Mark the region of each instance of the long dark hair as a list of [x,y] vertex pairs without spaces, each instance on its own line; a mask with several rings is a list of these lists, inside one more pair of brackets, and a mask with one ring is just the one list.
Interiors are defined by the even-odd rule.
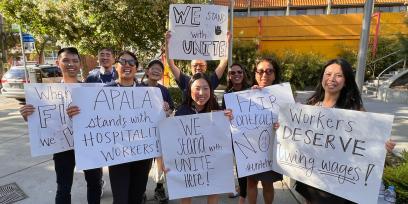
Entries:
[[207,101],[203,110],[203,112],[210,112],[213,110],[219,110],[220,108],[215,97],[213,87],[212,87],[209,79],[205,74],[201,73],[197,73],[193,75],[188,84],[186,92],[184,98],[183,105],[187,105],[188,107],[192,107],[194,106],[194,102],[191,96],[191,87],[194,82],[199,79],[204,79],[208,84],[210,88],[210,97],[208,101]]
[[[257,67],[260,63],[264,61],[269,62],[272,66],[274,70],[275,78],[275,79],[272,84],[272,85],[277,84],[279,84],[281,80],[280,73],[280,68],[276,60],[273,59],[268,57],[262,57],[256,61],[256,66],[254,68],[253,72],[253,76],[257,75],[256,74],[256,71]],[[258,85],[258,81],[257,83],[255,76],[253,85]]]
[[[244,90],[248,88],[249,86],[247,76],[246,70],[243,65],[242,65],[238,63],[233,63],[230,67],[236,66],[240,67],[240,68],[243,72],[243,79],[241,83],[242,85],[242,90]],[[226,90],[228,91],[229,90],[233,87],[233,85],[230,79],[226,80],[228,81]],[[229,73],[228,74],[229,76]]]
[[347,109],[359,110],[363,109],[363,104],[362,100],[357,84],[356,84],[352,67],[347,61],[341,58],[339,58],[330,60],[325,64],[321,73],[319,82],[316,87],[315,92],[307,101],[307,104],[313,105],[319,102],[323,101],[325,94],[325,90],[323,89],[322,82],[325,70],[329,66],[333,64],[337,64],[341,67],[343,74],[345,78],[345,85],[341,90],[340,95],[336,102],[335,106],[336,108]]

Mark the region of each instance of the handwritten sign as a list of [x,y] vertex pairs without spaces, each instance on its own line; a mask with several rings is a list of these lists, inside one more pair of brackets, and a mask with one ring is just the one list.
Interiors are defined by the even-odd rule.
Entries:
[[212,60],[222,59],[227,57],[228,49],[227,45],[228,17],[228,7],[224,6],[193,4],[171,4],[169,11],[169,29],[172,35],[169,42],[169,55],[170,59],[178,59],[191,60],[195,59]]
[[272,170],[272,155],[273,151],[272,147],[274,135],[273,127],[273,123],[277,121],[280,106],[285,103],[294,103],[294,99],[292,93],[289,82],[281,84],[266,87],[261,90],[250,90],[225,94],[224,96],[226,107],[232,109],[234,117],[231,123],[231,128],[236,161],[237,162],[238,176],[242,177]]
[[221,112],[206,113],[183,116],[179,116],[168,118],[160,123],[161,143],[165,167],[171,170],[166,175],[168,188],[170,199],[225,193],[234,192],[233,158],[229,127],[229,123],[222,111]]
[[30,83],[28,84],[24,84],[26,100],[26,103],[34,106],[35,111],[32,115],[28,117],[28,125],[31,149],[31,155],[36,156],[52,154],[73,149],[73,136],[72,121],[66,114],[66,109],[72,101],[72,89],[81,86],[102,86],[99,84],[94,84],[74,83],[76,84],[52,83],[48,84],[44,83],[36,84],[38,83]]
[[160,156],[160,148],[158,122],[166,117],[163,108],[163,101],[160,89],[155,87],[136,87],[132,88],[114,87],[104,87],[102,88],[78,88],[73,90],[73,103],[79,107],[81,112],[73,118],[76,165],[78,169],[89,169],[151,158]]
[[274,166],[274,170],[307,184],[347,199],[359,203],[376,203],[380,186],[386,152],[385,143],[391,132],[393,116],[380,114],[338,109],[330,108],[330,109],[313,106],[309,106],[297,104],[287,104],[281,107],[279,117],[280,127],[277,131],[276,141],[274,147],[276,156]]

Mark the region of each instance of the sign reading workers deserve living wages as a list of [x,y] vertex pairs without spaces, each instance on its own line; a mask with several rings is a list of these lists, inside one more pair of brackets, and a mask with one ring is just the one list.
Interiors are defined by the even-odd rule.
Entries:
[[166,178],[170,199],[226,193],[234,192],[233,156],[230,136],[229,123],[223,112],[218,112],[206,113],[182,116],[171,117],[166,119],[160,123],[161,140],[161,144],[165,166],[169,170],[166,174]]
[[230,93],[224,95],[226,107],[233,110],[233,118],[230,125],[232,134],[234,149],[238,172],[238,176],[242,177],[272,170],[272,158],[273,148],[272,148],[275,132],[273,129],[273,123],[278,121],[279,108],[285,103],[294,103],[294,100],[289,82],[276,85],[269,86],[259,90],[256,89]]
[[169,58],[174,59],[191,60],[195,59],[210,60],[216,60],[226,58],[228,53],[227,33],[228,29],[228,7],[224,6],[195,4],[171,4],[169,11],[169,29],[171,32],[171,37],[169,43]]
[[163,101],[160,89],[155,87],[104,87],[102,88],[78,88],[73,90],[73,104],[80,108],[80,114],[73,117],[76,165],[78,169],[89,169],[141,160],[160,156],[160,148],[158,122],[166,117],[163,108]]
[[277,140],[274,144],[275,153],[274,164],[274,170],[282,173],[292,178],[312,186],[355,202],[364,204],[377,203],[378,192],[380,188],[384,162],[386,154],[385,143],[390,135],[394,116],[388,115],[331,108],[326,108],[297,104],[288,104],[281,107],[279,118],[280,126],[277,132]]
[[34,106],[35,110],[33,114],[28,117],[28,127],[30,140],[31,152],[32,156],[48,155],[73,149],[74,144],[73,140],[73,136],[72,120],[66,115],[66,109],[72,101],[72,89],[81,86],[102,86],[99,84],[71,83],[29,83],[24,85],[26,99],[26,103]]

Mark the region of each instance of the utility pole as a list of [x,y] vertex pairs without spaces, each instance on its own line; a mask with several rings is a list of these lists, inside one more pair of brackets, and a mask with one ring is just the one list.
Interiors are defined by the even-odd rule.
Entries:
[[356,82],[361,93],[364,80],[365,71],[366,65],[369,38],[370,26],[372,12],[373,10],[374,0],[367,0],[365,3],[364,10],[362,26],[362,29],[360,39],[360,43],[358,55],[358,63],[356,77]]
[[28,72],[26,64],[26,59],[24,46],[23,37],[21,25],[19,25],[19,31],[20,37],[21,47],[23,60],[23,64],[25,71],[25,80],[27,84],[28,82]]
[[231,36],[231,39],[229,43],[228,50],[228,66],[231,66],[232,64],[232,56],[233,40],[233,31],[234,11],[234,0],[230,0],[230,30],[229,32]]
[[4,23],[4,19],[2,15],[0,13],[0,50],[1,48],[0,55],[0,78],[3,75],[4,71],[4,60],[3,60],[5,56],[4,43],[4,29],[3,31]]

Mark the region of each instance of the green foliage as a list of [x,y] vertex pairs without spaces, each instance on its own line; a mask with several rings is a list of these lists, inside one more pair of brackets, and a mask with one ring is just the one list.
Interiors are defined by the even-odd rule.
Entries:
[[175,108],[177,108],[181,105],[183,100],[182,95],[182,91],[177,87],[169,87],[168,89],[173,100]]
[[303,90],[306,88],[309,89],[310,87],[314,87],[319,80],[320,74],[323,66],[326,60],[322,55],[315,53],[311,52],[307,53],[300,53],[293,51],[288,50],[284,52],[283,56],[281,57],[280,62],[282,70],[282,77],[283,81],[289,81],[293,87],[291,88]]
[[[367,56],[366,69],[365,79],[375,79],[378,75],[380,73],[389,66],[401,59],[405,53],[401,53],[387,57],[374,63],[374,61],[394,52],[403,49],[399,40],[395,38],[379,38],[378,41],[376,54],[374,57],[372,54],[373,47],[372,44],[369,48],[369,51]],[[358,50],[345,46],[339,44],[340,52],[338,56],[347,60],[354,67],[352,68],[357,68],[357,64]],[[397,65],[396,68],[400,68]]]
[[16,23],[27,26],[26,30],[34,35],[37,40],[43,38],[52,38],[66,45],[73,45],[79,48],[82,53],[91,54],[95,54],[99,48],[107,46],[119,50],[133,48],[142,60],[148,58],[157,53],[163,41],[168,15],[169,0],[160,1],[142,0],[138,1],[126,0],[107,0],[93,1],[71,0],[64,1],[44,0],[0,0],[0,12],[9,20]]
[[391,165],[385,167],[383,175],[383,179],[386,186],[392,185],[396,187],[395,188],[397,195],[397,203],[408,203],[408,152],[404,150],[402,153],[402,161],[401,161],[396,164]]

